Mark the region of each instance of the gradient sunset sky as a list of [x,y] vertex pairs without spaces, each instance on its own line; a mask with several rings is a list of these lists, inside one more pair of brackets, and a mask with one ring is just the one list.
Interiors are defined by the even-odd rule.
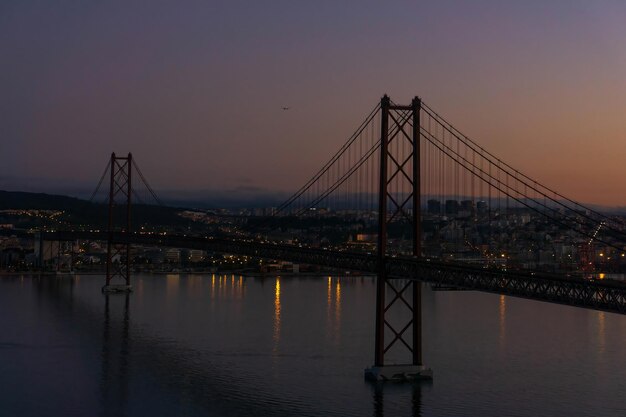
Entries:
[[0,2],[0,189],[51,192],[73,192],[94,188],[110,153],[132,153],[156,190],[206,194],[213,190],[228,192],[286,192],[296,189],[337,150],[385,92],[400,104],[417,95],[466,134],[510,164],[569,197],[588,203],[626,206],[626,1],[295,1],[24,1]]

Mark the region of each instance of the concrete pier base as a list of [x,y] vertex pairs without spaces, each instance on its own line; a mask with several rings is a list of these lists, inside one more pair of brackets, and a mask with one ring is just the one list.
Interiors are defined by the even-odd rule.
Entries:
[[102,292],[105,293],[123,293],[132,292],[132,289],[133,290],[131,285],[106,285],[102,287]]
[[374,366],[370,368],[365,369],[365,379],[372,381],[392,381],[396,382],[420,380],[433,380],[433,373],[432,369],[416,365],[388,365],[379,367]]

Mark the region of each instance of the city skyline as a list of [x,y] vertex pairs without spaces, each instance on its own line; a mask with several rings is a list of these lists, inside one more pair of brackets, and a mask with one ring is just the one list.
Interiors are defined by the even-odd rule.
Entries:
[[191,196],[219,191],[227,195],[284,195],[298,188],[335,152],[385,92],[398,102],[408,102],[416,94],[487,149],[523,172],[579,201],[607,206],[626,206],[621,158],[626,150],[626,124],[620,112],[626,107],[626,54],[620,44],[626,33],[622,24],[626,7],[616,2],[478,3],[413,4],[405,2],[382,6],[373,2],[357,10],[347,4],[323,3],[314,5],[278,3],[269,6],[243,2],[224,4],[187,3],[184,7],[163,2],[95,5],[58,4],[45,6],[32,1],[0,7],[0,51],[14,64],[3,69],[0,125],[3,137],[0,158],[0,189],[70,193],[91,191],[111,152],[133,152],[157,189]]

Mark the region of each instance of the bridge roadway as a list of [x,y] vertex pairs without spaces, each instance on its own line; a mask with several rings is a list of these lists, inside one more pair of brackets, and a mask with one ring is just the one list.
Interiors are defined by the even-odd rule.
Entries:
[[[482,267],[459,262],[446,262],[406,257],[389,257],[385,262],[388,278],[418,280],[435,284],[506,295],[622,314],[626,314],[626,284],[621,282],[592,280],[540,272],[506,271]],[[113,234],[113,242],[118,243],[129,243],[139,245],[197,249],[213,252],[242,255],[268,259],[279,259],[296,263],[312,264],[375,274],[379,269],[376,256],[363,253],[342,252],[288,245],[248,241],[174,235],[141,234],[137,233],[127,234],[122,232]],[[65,241],[78,240],[107,241],[108,232],[69,231],[41,232],[41,239],[48,241]]]

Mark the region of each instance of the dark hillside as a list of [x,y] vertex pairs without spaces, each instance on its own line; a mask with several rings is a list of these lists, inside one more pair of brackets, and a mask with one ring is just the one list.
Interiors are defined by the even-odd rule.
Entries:
[[[92,203],[86,200],[66,196],[37,193],[0,191],[0,210],[51,210],[64,212],[55,223],[58,227],[62,224],[86,227],[103,227],[108,222],[108,206],[104,204]],[[152,205],[133,205],[131,217],[135,226],[143,225],[150,226],[165,225],[178,227],[187,225],[189,221],[182,218],[177,214],[185,209]],[[121,208],[115,212],[116,219],[119,215],[120,221],[125,215]]]

